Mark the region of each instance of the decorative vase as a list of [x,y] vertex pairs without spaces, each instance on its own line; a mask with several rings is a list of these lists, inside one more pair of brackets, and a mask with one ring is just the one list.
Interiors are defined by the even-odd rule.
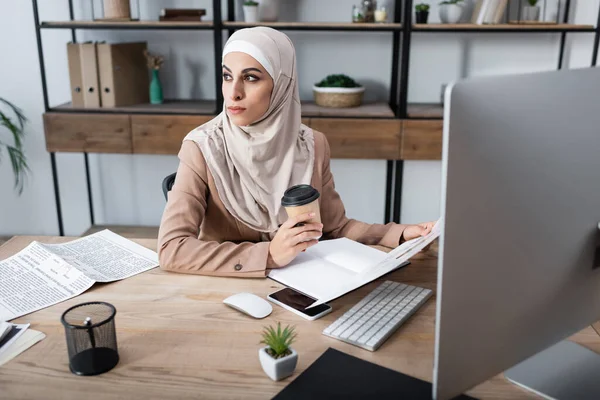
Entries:
[[297,365],[298,357],[297,353],[294,349],[290,348],[292,353],[290,355],[277,359],[270,356],[266,350],[270,347],[266,346],[259,350],[259,360],[264,371],[273,381],[278,381],[292,375]]
[[244,18],[245,22],[252,23],[257,23],[258,21],[258,6],[250,6],[244,5],[243,8],[244,14]]
[[419,24],[425,24],[429,21],[428,20],[429,11],[417,11],[416,14],[416,23]]
[[461,20],[464,8],[463,4],[445,4],[440,6],[439,13],[440,19],[442,23],[451,24],[456,24]]
[[162,104],[164,99],[163,100],[163,95],[162,86],[159,77],[159,70],[153,68],[152,73],[152,78],[150,84],[150,100],[151,104]]
[[523,7],[522,20],[525,21],[537,21],[539,20],[540,12],[540,7],[538,6],[525,6]]
[[279,6],[279,0],[260,0],[260,8],[259,13],[260,21],[270,22],[274,22],[278,20]]

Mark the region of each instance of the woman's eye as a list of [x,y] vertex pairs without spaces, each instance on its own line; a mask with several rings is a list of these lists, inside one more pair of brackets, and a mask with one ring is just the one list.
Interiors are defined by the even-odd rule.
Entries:
[[259,79],[255,76],[252,75],[248,75],[244,78],[250,82],[258,81]]
[[223,73],[223,80],[227,81],[231,80],[231,75],[230,75],[227,73]]

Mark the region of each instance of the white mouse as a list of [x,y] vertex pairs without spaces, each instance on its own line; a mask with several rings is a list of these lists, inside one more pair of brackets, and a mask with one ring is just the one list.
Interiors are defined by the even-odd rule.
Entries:
[[249,293],[238,293],[223,300],[223,303],[243,313],[259,319],[268,316],[272,311],[272,306],[267,301],[256,295]]

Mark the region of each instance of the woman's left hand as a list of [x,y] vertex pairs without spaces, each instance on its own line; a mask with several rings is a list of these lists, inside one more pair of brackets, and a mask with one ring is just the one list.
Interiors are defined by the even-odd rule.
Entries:
[[435,220],[430,222],[420,223],[419,224],[407,225],[402,235],[400,242],[408,241],[421,236],[425,236],[430,233],[432,229],[436,222]]

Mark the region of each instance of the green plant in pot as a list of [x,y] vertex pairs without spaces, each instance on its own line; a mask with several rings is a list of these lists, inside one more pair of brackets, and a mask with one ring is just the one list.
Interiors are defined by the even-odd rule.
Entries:
[[332,74],[327,76],[313,86],[313,92],[315,103],[320,106],[337,108],[352,107],[356,107],[361,105],[365,89],[362,85],[358,83],[352,78],[344,74]]
[[439,3],[439,16],[442,23],[454,24],[458,23],[461,19],[465,8],[464,0],[447,0]]
[[258,10],[259,3],[255,1],[250,0],[246,0],[243,4],[244,20],[249,23],[257,23],[259,19]]
[[540,16],[540,8],[537,4],[539,0],[527,0],[528,5],[523,6],[522,19],[524,21],[538,21]]
[[267,345],[259,349],[259,360],[264,371],[272,380],[277,381],[292,375],[297,365],[298,356],[295,350],[291,346],[297,335],[294,327],[287,326],[282,329],[279,321],[276,328],[271,326],[265,327],[263,331],[261,343]]
[[416,23],[420,24],[424,24],[428,22],[428,18],[430,6],[428,4],[424,3],[420,3],[415,6],[415,11]]
[[[24,128],[27,120],[21,109],[5,99],[0,97],[0,125],[6,129],[0,129],[0,162],[3,162],[4,150],[8,155],[13,170],[14,178],[14,188],[19,195],[22,194],[24,182],[26,175],[29,170],[23,148],[23,141],[25,134]],[[13,138],[6,139],[4,130],[7,130],[9,134]],[[7,107],[9,112],[4,111]]]

